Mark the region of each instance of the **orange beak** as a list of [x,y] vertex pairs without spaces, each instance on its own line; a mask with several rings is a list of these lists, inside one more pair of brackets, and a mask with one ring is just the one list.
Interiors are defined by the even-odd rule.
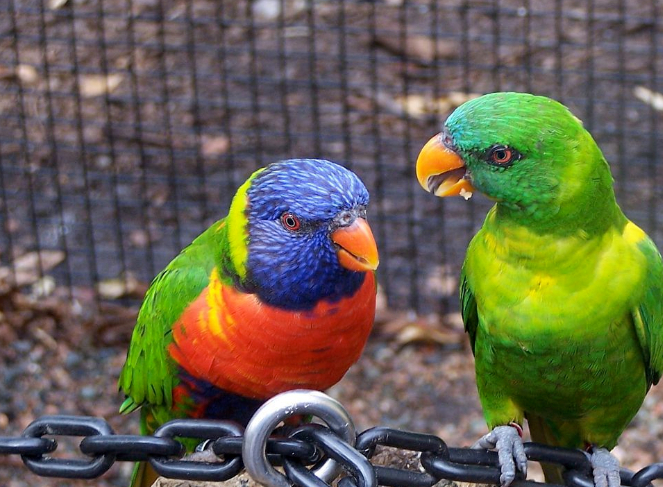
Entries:
[[466,167],[464,162],[459,155],[445,146],[442,141],[444,135],[438,134],[429,140],[421,150],[416,163],[416,172],[419,183],[425,190],[441,197],[460,195],[468,199],[475,190],[468,179],[465,179]]
[[352,224],[346,227],[341,227],[335,230],[330,236],[333,242],[339,247],[337,253],[340,265],[348,269],[359,272],[373,271],[378,268],[379,260],[377,246],[370,227],[365,219],[361,218],[356,218]]

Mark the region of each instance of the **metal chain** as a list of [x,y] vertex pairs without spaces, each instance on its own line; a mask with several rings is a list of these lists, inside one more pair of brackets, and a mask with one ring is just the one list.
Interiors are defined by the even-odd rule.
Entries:
[[[116,435],[104,419],[92,417],[60,416],[44,416],[31,423],[19,437],[0,437],[0,455],[20,455],[26,466],[36,475],[48,477],[92,479],[104,474],[116,461],[148,461],[162,477],[203,481],[225,481],[237,475],[245,468],[252,477],[274,487],[283,481],[261,479],[264,474],[263,457],[273,472],[272,465],[283,465],[286,477],[280,477],[288,485],[311,487],[327,487],[333,479],[343,475],[338,487],[373,487],[380,485],[395,487],[431,487],[442,479],[476,483],[499,484],[500,471],[497,454],[491,451],[463,448],[449,448],[441,438],[432,435],[380,427],[368,429],[355,437],[352,421],[338,402],[319,392],[293,391],[276,397],[264,404],[245,428],[231,421],[180,419],[163,424],[152,436],[130,435]],[[528,460],[563,466],[566,486],[571,487],[593,487],[591,468],[586,455],[582,451],[554,447],[533,443],[524,443]],[[422,468],[418,470],[375,465],[370,462],[378,446],[418,452]],[[621,470],[622,486],[648,487],[653,480],[663,478],[663,463],[654,463],[635,473],[625,469]],[[320,418],[328,425],[311,424],[292,429],[287,436],[267,438],[277,424],[289,417],[304,411]],[[185,448],[178,438],[193,438],[201,440],[199,449],[205,449],[218,457],[218,462],[182,460]],[[54,458],[50,456],[58,447],[57,437],[84,437],[79,445],[81,455],[73,458]],[[320,465],[331,461],[341,467],[333,478],[320,474]],[[544,484],[519,478],[514,482],[513,487],[539,487]],[[261,449],[254,449],[257,441]]]

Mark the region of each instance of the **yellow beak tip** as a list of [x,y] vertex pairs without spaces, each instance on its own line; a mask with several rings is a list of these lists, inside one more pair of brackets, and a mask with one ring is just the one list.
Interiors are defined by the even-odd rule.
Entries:
[[468,199],[474,190],[469,180],[465,179],[465,163],[457,153],[445,146],[442,140],[442,134],[437,134],[428,141],[421,150],[416,162],[416,173],[418,181],[423,189],[440,197],[460,195]]

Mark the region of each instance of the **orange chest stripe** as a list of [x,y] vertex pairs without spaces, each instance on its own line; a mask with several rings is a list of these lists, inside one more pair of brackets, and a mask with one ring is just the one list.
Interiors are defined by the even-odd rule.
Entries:
[[323,301],[310,311],[298,312],[278,309],[261,303],[255,295],[241,293],[229,286],[224,286],[213,273],[209,286],[184,312],[173,328],[174,341],[169,348],[172,357],[190,374],[225,390],[249,397],[263,399],[292,388],[326,389],[338,381],[360,356],[372,326],[375,309],[375,281],[372,273],[367,273],[364,282],[355,295],[335,302]]

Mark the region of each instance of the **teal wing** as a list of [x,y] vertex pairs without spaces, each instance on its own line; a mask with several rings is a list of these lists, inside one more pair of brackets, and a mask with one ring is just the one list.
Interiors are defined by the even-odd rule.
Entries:
[[223,220],[214,224],[197,238],[176,257],[169,264],[152,282],[147,292],[137,318],[126,360],[119,379],[119,388],[128,396],[120,408],[120,413],[128,413],[147,403],[154,406],[165,406],[168,410],[172,405],[172,390],[177,384],[175,366],[166,349],[172,341],[172,327],[188,305],[197,298],[209,283],[209,277],[215,265],[216,254],[224,247],[217,242],[225,236]]
[[647,378],[650,385],[656,384],[659,380],[663,371],[663,261],[655,245],[648,237],[638,243],[639,248],[646,257],[647,265],[647,270],[644,293],[640,303],[632,311],[633,320],[645,360],[647,371]]
[[470,342],[473,353],[474,353],[476,332],[478,324],[478,315],[476,299],[468,281],[465,269],[464,267],[461,272],[459,294],[460,294],[461,314],[465,329],[470,338]]

